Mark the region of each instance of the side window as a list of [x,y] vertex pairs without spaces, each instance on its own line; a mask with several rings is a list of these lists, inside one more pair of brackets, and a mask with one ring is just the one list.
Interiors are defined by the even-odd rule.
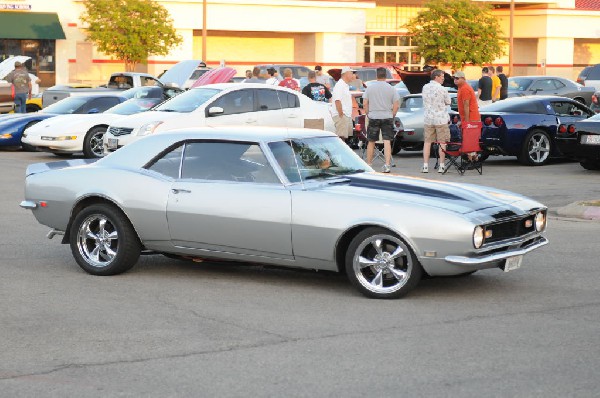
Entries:
[[91,110],[96,110],[100,113],[120,103],[120,102],[117,98],[105,97],[99,97],[101,98],[96,98],[90,101],[86,104],[80,109],[81,113],[87,113]]
[[564,87],[565,87],[565,83],[564,85],[561,81],[555,79],[551,80],[551,81],[555,89],[560,89]]
[[130,76],[117,75],[115,76],[111,76],[110,81],[109,79],[108,87],[112,87],[111,88],[115,87],[121,89],[133,88],[133,78]]
[[181,156],[183,152],[183,145],[181,145],[168,152],[161,157],[156,160],[147,167],[147,169],[175,179],[179,178],[179,172],[181,161]]
[[279,100],[276,90],[264,89],[256,89],[258,104],[258,111],[280,110],[281,106]]
[[160,86],[160,83],[156,80],[154,78],[145,76],[141,76],[140,78],[142,87],[143,86]]
[[279,98],[281,105],[282,108],[296,108],[300,107],[300,102],[298,96],[294,94],[281,91],[278,91],[277,94]]
[[257,143],[218,141],[204,141],[200,142],[193,142],[186,144],[183,157],[181,174],[181,178],[207,180],[260,183],[279,183],[277,176]]
[[554,89],[554,84],[553,86],[552,80],[546,79],[542,79],[533,83],[533,84],[530,89],[530,90],[535,91],[533,90],[544,91],[548,91]]
[[254,89],[241,89],[226,94],[214,101],[215,102],[208,107],[220,107],[224,109],[223,115],[230,115],[250,112],[254,111]]
[[556,115],[561,116],[570,116],[571,114],[572,105],[570,103],[566,102],[552,102],[552,107]]

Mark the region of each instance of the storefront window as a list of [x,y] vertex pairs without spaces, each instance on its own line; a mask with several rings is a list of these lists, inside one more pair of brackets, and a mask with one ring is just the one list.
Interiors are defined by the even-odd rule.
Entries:
[[377,63],[383,63],[385,58],[384,57],[385,52],[375,52],[375,57],[374,62]]
[[398,46],[409,46],[410,44],[410,38],[407,36],[401,36],[399,37],[398,38]]
[[386,62],[391,63],[396,63],[396,53],[394,52],[387,52],[386,55]]
[[377,36],[373,38],[373,45],[378,46],[384,46],[385,44],[385,37],[381,36]]
[[39,66],[39,71],[54,72],[55,70],[55,40],[40,40],[39,53],[38,52]]
[[399,55],[399,60],[397,60],[401,63],[408,63],[408,52],[400,52]]

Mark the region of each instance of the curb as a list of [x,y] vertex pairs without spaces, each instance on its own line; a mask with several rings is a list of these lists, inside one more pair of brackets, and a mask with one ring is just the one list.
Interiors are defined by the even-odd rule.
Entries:
[[[600,201],[582,201],[578,202],[575,202],[563,207],[556,209],[556,214],[563,217],[578,218],[589,220],[596,220],[600,221],[600,205]],[[598,203],[599,205],[590,205],[590,203]]]

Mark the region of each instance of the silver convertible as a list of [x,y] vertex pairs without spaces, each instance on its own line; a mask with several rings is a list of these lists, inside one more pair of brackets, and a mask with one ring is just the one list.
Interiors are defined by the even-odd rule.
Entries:
[[546,206],[522,196],[491,188],[376,173],[334,134],[318,130],[274,128],[206,127],[155,134],[135,142],[98,161],[82,160],[32,164],[26,170],[25,199],[20,206],[31,210],[39,222],[51,228],[49,238],[60,233],[81,268],[94,275],[111,275],[125,272],[137,262],[141,252],[162,254],[183,259],[220,259],[345,272],[353,285],[366,296],[378,298],[397,298],[409,292],[424,275],[459,275],[496,267],[506,271],[520,267],[523,255],[548,243],[542,233],[546,226]]

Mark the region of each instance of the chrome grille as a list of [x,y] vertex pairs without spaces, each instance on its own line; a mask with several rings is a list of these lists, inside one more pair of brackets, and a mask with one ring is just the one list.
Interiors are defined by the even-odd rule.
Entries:
[[112,127],[113,126],[109,127],[108,132],[114,136],[119,136],[131,134],[133,130],[133,128],[126,128]]

